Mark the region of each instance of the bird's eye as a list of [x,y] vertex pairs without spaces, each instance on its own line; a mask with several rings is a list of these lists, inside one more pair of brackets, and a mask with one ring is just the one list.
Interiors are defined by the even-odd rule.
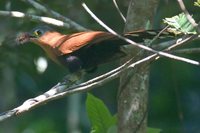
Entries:
[[44,33],[40,30],[38,29],[34,31],[34,34],[39,37],[40,36]]

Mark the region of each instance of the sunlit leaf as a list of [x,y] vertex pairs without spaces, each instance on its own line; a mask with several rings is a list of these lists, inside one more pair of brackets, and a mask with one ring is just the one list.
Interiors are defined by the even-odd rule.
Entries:
[[194,28],[188,20],[184,13],[182,13],[180,14],[170,18],[165,18],[163,21],[171,27],[169,29],[171,33],[172,31],[173,33],[178,35],[179,34],[196,34],[195,28]]
[[194,2],[194,5],[200,7],[200,0],[196,0],[198,1]]

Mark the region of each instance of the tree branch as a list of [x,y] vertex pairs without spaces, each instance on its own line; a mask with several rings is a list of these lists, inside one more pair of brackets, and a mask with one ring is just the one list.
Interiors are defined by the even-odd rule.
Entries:
[[45,104],[53,100],[55,100],[62,97],[76,93],[78,93],[88,91],[93,88],[96,87],[100,86],[118,77],[124,71],[129,68],[128,66],[132,65],[131,69],[132,68],[144,62],[149,60],[149,57],[139,61],[131,64],[131,61],[136,57],[134,57],[119,67],[111,71],[99,76],[81,84],[69,87],[65,82],[60,82],[48,91],[41,95],[37,96],[37,97],[26,100],[23,104],[13,109],[0,114],[0,121],[3,121],[11,117],[22,114],[23,113],[31,110],[43,104]]
[[116,0],[113,0],[114,5],[118,12],[124,22],[126,22],[126,19],[123,14],[119,8],[118,4],[117,4]]
[[157,51],[149,47],[135,42],[131,40],[120,35],[110,28],[98,18],[96,16],[87,6],[85,3],[82,3],[82,5],[85,9],[91,16],[94,19],[102,26],[108,31],[113,34],[117,36],[119,38],[134,46],[137,46],[135,47],[140,48],[150,52],[156,53],[157,55],[166,57],[180,61],[187,62],[187,63],[200,66],[200,63],[196,61],[182,57],[181,57],[174,55],[164,52],[160,51]]
[[33,0],[23,0],[30,4],[37,9],[47,14],[49,14],[59,20],[61,20],[69,25],[69,27],[75,29],[79,31],[85,31],[90,30],[86,28],[77,23],[70,19],[51,9],[43,5],[42,5],[39,3]]
[[23,19],[29,18],[29,19],[34,21],[46,23],[46,24],[50,24],[56,26],[68,28],[72,28],[69,24],[59,20],[53,18],[41,16],[32,15],[30,14],[26,14],[22,12],[16,11],[0,11],[0,16],[6,16],[20,18],[25,18]]

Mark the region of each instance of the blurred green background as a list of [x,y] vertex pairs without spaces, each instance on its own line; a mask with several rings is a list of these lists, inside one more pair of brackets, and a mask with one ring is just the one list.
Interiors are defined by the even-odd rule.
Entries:
[[[37,46],[31,43],[21,46],[17,46],[14,40],[15,35],[21,31],[28,31],[43,23],[34,22],[28,19],[19,19],[0,16],[0,104],[0,112],[11,109],[23,103],[23,101],[29,98],[34,97],[44,92],[54,85],[66,75],[67,71],[62,67],[55,64],[47,58],[43,51]],[[200,132],[200,81],[199,83],[200,72],[199,67],[163,58],[151,64],[151,69],[149,95],[149,99],[148,126],[162,129],[162,133],[196,133]],[[21,116],[12,118],[0,123],[0,133],[87,133],[91,130],[85,107],[86,93],[78,94],[51,102]],[[81,5],[82,0],[59,0],[55,1],[43,0],[39,1],[56,11],[72,19],[87,28],[94,30],[105,30],[95,22],[85,11]],[[111,0],[87,0],[86,2],[96,15],[112,28],[122,34],[124,25]],[[113,114],[116,114],[118,79],[96,89],[92,90],[92,93],[103,100]],[[181,12],[176,0],[161,0],[154,20],[154,29],[158,29],[163,26],[162,19],[166,17],[170,17],[176,15]],[[38,15],[47,16],[22,0],[0,0],[0,10],[8,10],[19,11]],[[86,80],[110,70],[116,67],[118,63],[114,63],[100,67],[96,73],[88,76]],[[193,6],[194,0],[185,0],[184,2],[189,10],[198,20],[199,16],[199,8]],[[48,66],[43,72],[39,71],[37,67],[37,61],[43,61],[47,60]],[[120,8],[125,15],[130,0],[119,1]],[[182,56],[194,59],[200,62],[199,54],[194,54],[190,55],[180,55]],[[64,33],[72,33],[74,30],[65,29],[51,26]],[[199,42],[195,41],[184,47],[198,47]]]

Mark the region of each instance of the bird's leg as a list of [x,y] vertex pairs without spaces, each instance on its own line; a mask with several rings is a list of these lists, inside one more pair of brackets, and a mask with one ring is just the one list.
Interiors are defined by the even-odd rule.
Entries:
[[60,85],[64,85],[68,87],[72,87],[71,86],[79,84],[81,82],[81,78],[82,80],[84,75],[85,75],[85,71],[83,70],[79,70],[79,71],[72,73],[69,74],[65,76],[61,82],[60,81]]
[[63,78],[62,82],[59,84],[63,85],[67,85],[67,87],[71,87],[70,86],[78,84],[82,78],[84,76],[85,72],[82,68],[82,62],[79,58],[79,57],[72,55],[67,55],[69,56],[64,56],[62,57],[62,61],[64,61],[64,63],[68,69],[70,73],[71,74],[69,74]]

